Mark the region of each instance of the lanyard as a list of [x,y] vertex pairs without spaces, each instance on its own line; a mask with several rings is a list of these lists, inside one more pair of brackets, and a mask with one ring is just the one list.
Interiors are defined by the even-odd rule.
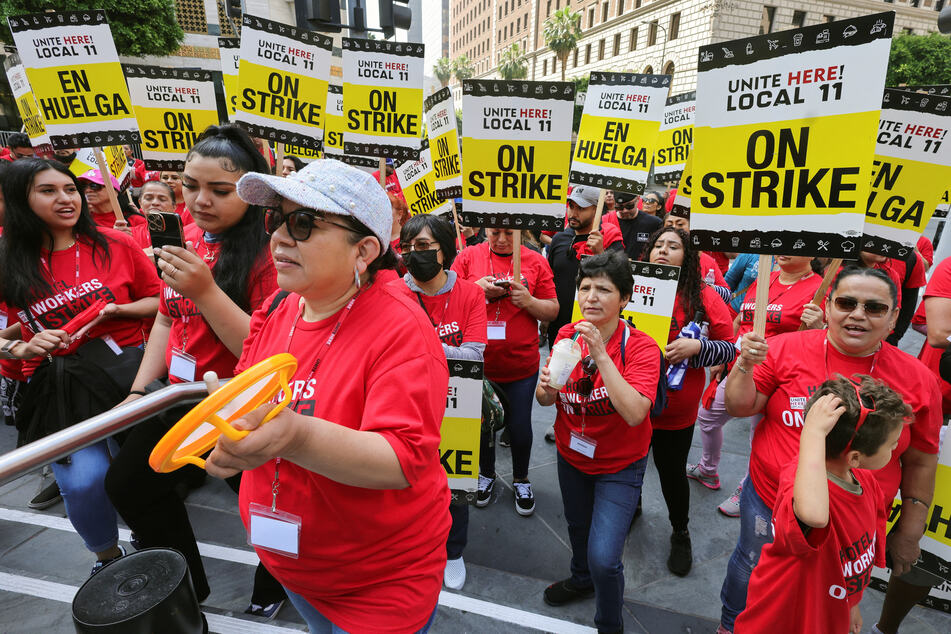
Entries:
[[452,288],[450,291],[446,293],[446,299],[439,323],[437,323],[427,309],[422,299],[422,294],[418,292],[415,293],[419,303],[434,327],[434,328],[438,328],[447,313],[450,300],[452,293]]
[[[80,256],[78,240],[75,241],[73,246],[75,253],[75,271],[74,286],[78,286],[80,279]],[[46,269],[51,281],[56,281],[49,262],[46,257],[41,255],[40,258],[41,263]]]
[[810,273],[797,279],[791,284],[787,286],[779,282],[779,277],[777,276],[776,280],[777,284],[784,288],[774,297],[768,299],[767,303],[770,304],[777,302],[779,298],[783,296],[801,281],[809,278],[815,273],[811,272]]
[[[203,237],[199,244],[204,246],[205,254],[198,253],[197,248],[196,251],[211,269],[220,251],[218,249],[212,250],[206,241],[210,234],[206,233]],[[181,318],[183,325],[182,332],[181,352],[186,352],[188,337],[188,326],[190,319],[190,315],[183,314]],[[191,301],[180,295],[182,298],[182,308],[185,309],[185,302]]]

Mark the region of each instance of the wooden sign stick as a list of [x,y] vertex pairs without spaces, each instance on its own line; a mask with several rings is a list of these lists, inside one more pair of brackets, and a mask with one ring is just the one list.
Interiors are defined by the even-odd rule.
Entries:
[[513,229],[512,237],[513,241],[513,281],[520,283],[521,277],[520,273],[521,263],[521,231],[517,229]]
[[769,297],[769,283],[772,266],[772,255],[760,255],[758,264],[757,285],[756,300],[753,327],[753,332],[761,336],[765,336],[766,312]]
[[[833,258],[828,264],[822,281],[815,293],[811,303],[818,305],[822,300],[841,266],[842,262],[842,258]],[[805,330],[805,324],[801,322],[798,330]]]
[[380,186],[386,189],[386,159],[382,157],[379,160],[379,180]]
[[275,143],[275,175],[282,175],[283,170],[283,166],[284,154],[285,152],[283,143]]
[[101,147],[98,146],[94,148],[94,152],[100,173],[103,179],[103,185],[112,206],[117,221],[126,221],[118,202],[117,193],[112,184],[112,178]]
[[600,227],[603,209],[607,190],[601,187],[597,203],[597,206],[592,225],[592,231],[600,231]]
[[450,200],[456,235],[459,251],[463,250],[466,246],[461,234],[460,223],[456,207],[456,204],[454,200]]

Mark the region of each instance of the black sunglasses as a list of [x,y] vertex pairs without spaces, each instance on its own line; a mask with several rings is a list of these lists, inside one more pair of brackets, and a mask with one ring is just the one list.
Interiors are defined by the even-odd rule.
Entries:
[[892,308],[887,304],[875,301],[862,302],[850,297],[836,297],[833,301],[835,307],[839,310],[845,313],[851,313],[861,304],[865,314],[871,317],[880,317],[884,315]]
[[597,371],[597,364],[591,356],[587,355],[581,360],[580,364],[584,374],[576,383],[576,390],[578,394],[584,398],[588,398],[593,390],[593,376]]
[[316,223],[323,223],[332,225],[350,232],[362,235],[366,232],[357,231],[353,228],[327,219],[323,213],[311,208],[300,208],[285,214],[281,209],[269,208],[265,210],[265,232],[271,235],[286,222],[288,234],[296,241],[304,241],[308,240]]

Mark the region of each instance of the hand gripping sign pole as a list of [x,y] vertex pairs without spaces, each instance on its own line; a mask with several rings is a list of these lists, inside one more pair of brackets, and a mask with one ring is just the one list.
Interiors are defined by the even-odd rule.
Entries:
[[592,225],[592,231],[600,231],[601,220],[602,216],[604,203],[607,191],[605,188],[601,188],[598,199],[596,211]]
[[110,172],[101,147],[97,146],[94,151],[99,170],[103,180],[103,186],[107,194],[117,221],[126,221],[119,205],[116,191],[113,186],[111,172]]
[[[811,302],[818,305],[823,299],[842,264],[842,258],[833,258],[828,264],[822,281],[820,285],[817,289]],[[801,323],[798,330],[805,330],[805,323]]]

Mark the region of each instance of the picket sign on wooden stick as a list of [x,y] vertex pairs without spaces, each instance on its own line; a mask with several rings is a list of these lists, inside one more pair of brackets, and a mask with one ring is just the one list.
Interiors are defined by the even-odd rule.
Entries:
[[378,166],[379,174],[379,180],[380,186],[386,189],[386,159],[382,157],[379,160],[379,168]]
[[125,219],[118,202],[117,193],[113,186],[111,173],[108,168],[101,146],[96,146],[94,152],[100,173],[103,180],[103,186],[108,196],[117,221],[124,221]]
[[458,215],[455,201],[453,201],[451,206],[455,229],[456,235],[459,251],[462,251],[466,246],[461,233],[460,223]]
[[283,171],[283,163],[285,151],[285,147],[283,143],[275,143],[275,168],[274,170],[276,175],[282,175]]
[[607,191],[605,188],[601,188],[598,198],[596,212],[593,220],[592,231],[600,231],[600,226],[604,203]]
[[760,255],[758,265],[757,284],[756,301],[753,326],[753,332],[761,336],[765,336],[765,330],[767,311],[767,306],[769,299],[769,283],[772,267],[772,255]]
[[521,263],[521,231],[517,229],[513,229],[512,237],[513,245],[513,281],[517,283],[521,283],[521,277],[520,273]]
[[[835,258],[830,260],[826,268],[824,276],[822,281],[815,293],[811,303],[818,305],[823,299],[828,289],[835,277],[843,261],[841,258]],[[801,323],[798,330],[805,330],[805,324]]]

